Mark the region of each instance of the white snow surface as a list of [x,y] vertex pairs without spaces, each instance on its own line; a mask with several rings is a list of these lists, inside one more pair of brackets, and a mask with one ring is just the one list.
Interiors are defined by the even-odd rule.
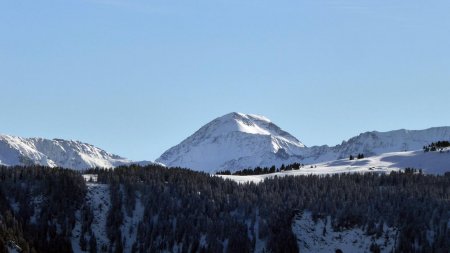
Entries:
[[83,174],[82,177],[83,175],[83,179],[87,182],[91,182],[96,183],[98,180],[98,174]]
[[338,249],[342,250],[342,252],[370,252],[370,246],[372,243],[377,244],[380,248],[380,252],[385,253],[391,252],[394,248],[396,237],[396,232],[395,228],[389,227],[384,224],[383,227],[383,232],[380,237],[367,235],[361,228],[355,228],[342,231],[334,231],[331,225],[331,221],[330,217],[323,219],[318,219],[316,223],[313,220],[310,212],[306,212],[302,215],[299,215],[293,224],[292,229],[297,238],[298,247],[300,252],[309,253],[334,252]]
[[423,173],[430,174],[443,174],[450,171],[450,152],[423,152],[421,149],[416,151],[392,152],[360,159],[350,160],[348,158],[307,165],[297,170],[282,171],[275,173],[260,175],[241,176],[233,175],[217,175],[225,179],[230,179],[239,183],[259,183],[263,181],[267,178],[289,176],[312,175],[321,175],[343,173],[365,173],[369,172],[384,173],[389,173],[393,171],[399,171],[408,168],[422,169]]
[[304,144],[288,133],[278,127],[265,117],[256,115],[237,113],[230,113],[216,119],[202,127],[196,132],[178,145],[173,147],[164,153],[156,161],[171,167],[184,167],[200,171],[213,172],[218,170],[229,169],[235,170],[249,167],[277,165],[290,160],[294,161],[297,156],[303,153]]
[[[264,116],[239,113],[230,113],[214,120],[204,126],[192,135],[177,145],[164,152],[156,161],[171,167],[184,167],[205,172],[212,173],[222,170],[235,171],[259,166],[264,167],[287,165],[296,162],[304,164],[315,164],[338,160],[362,153],[366,157],[376,156],[388,153],[421,150],[423,146],[428,145],[432,142],[444,140],[450,140],[450,127],[437,127],[424,130],[407,130],[403,129],[387,132],[366,132],[334,146],[319,146],[307,147],[295,137],[281,129]],[[402,163],[412,167],[417,167],[426,162],[414,163],[406,162],[404,158]]]
[[52,140],[40,138],[24,138],[13,136],[0,134],[0,165],[12,166],[17,165],[40,165],[54,167],[61,167],[75,169],[79,170],[96,167],[109,168],[115,167],[121,165],[132,163],[130,160],[109,153],[90,144],[77,141],[57,139]]
[[436,127],[423,130],[407,130],[403,129],[386,132],[381,132],[375,131],[363,133],[346,141],[344,141],[340,144],[332,147],[326,146],[316,146],[308,148],[306,152],[303,154],[305,163],[315,163],[347,158],[351,155],[356,155],[360,153],[367,157],[379,155],[386,153],[405,151],[411,151],[422,150],[423,147],[437,141],[450,140],[450,127]]

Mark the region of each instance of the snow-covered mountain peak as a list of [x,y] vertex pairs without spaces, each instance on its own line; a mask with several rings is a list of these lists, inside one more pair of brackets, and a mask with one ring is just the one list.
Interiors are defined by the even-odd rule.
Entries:
[[168,166],[186,167],[207,172],[214,172],[220,170],[227,170],[234,171],[247,168],[264,167],[273,165],[278,166],[295,162],[306,164],[313,164],[347,158],[352,155],[362,154],[367,157],[380,155],[384,153],[414,151],[421,150],[423,146],[441,140],[450,140],[450,127],[436,127],[423,130],[409,130],[403,129],[385,132],[374,131],[362,133],[336,146],[320,146],[306,147],[297,139],[277,126],[267,118],[263,116],[233,112],[217,118],[202,127],[196,132],[178,145],[173,147],[161,155],[157,161]]
[[30,165],[35,164],[53,167],[57,166],[62,167],[76,169],[84,169],[96,167],[112,168],[124,164],[129,164],[131,161],[116,155],[107,152],[90,144],[72,140],[35,138],[25,138],[8,135],[4,135],[0,134],[0,164],[9,166],[18,165]]
[[[283,130],[273,123],[267,118],[263,116],[252,114],[246,114],[235,112],[217,118],[200,129],[197,133],[201,133],[205,134],[209,137],[217,137],[227,135],[231,133],[236,132],[259,135],[264,135],[271,136],[275,139],[280,139],[286,142],[288,142],[295,146],[304,147],[304,145],[296,138]],[[275,152],[280,148],[278,144]]]
[[234,113],[227,114],[221,117],[217,118],[200,129],[206,131],[211,136],[219,136],[228,134],[231,132],[240,132],[252,134],[270,135],[270,132],[263,128],[258,125],[259,122],[263,122],[264,124],[268,124],[271,122],[262,117],[257,117],[250,115],[239,113],[234,112]]
[[230,169],[234,170],[257,166],[263,166],[280,165],[288,162],[285,158],[301,155],[302,151],[305,147],[297,138],[284,131],[264,116],[233,112],[217,118],[202,127],[192,135],[178,145],[173,147],[167,151],[156,161],[171,166],[180,166],[210,172],[223,169]]

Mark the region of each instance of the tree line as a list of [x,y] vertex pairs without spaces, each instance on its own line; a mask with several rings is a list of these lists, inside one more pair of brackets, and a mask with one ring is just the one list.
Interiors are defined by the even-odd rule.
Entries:
[[[364,154],[360,153],[356,156],[356,159],[364,159]],[[349,156],[349,160],[354,160],[355,158],[355,156],[351,155]]]
[[270,167],[259,167],[259,166],[253,169],[251,168],[240,170],[234,171],[236,172],[232,172],[229,170],[222,170],[215,173],[217,175],[237,175],[241,176],[248,175],[258,175],[269,174],[284,171],[295,170],[299,170],[299,169],[304,167],[306,165],[298,163],[293,163],[291,164],[285,165],[283,164],[279,167],[278,168],[274,165],[269,168]]
[[443,151],[444,148],[450,147],[450,142],[448,141],[440,141],[436,142],[432,142],[432,143],[428,145],[423,147],[424,152],[434,152],[440,150],[438,151]]

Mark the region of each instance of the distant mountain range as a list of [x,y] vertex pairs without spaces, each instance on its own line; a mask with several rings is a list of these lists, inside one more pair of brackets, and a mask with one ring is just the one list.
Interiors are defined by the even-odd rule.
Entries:
[[[192,135],[177,145],[164,152],[155,162],[171,167],[183,167],[211,173],[221,170],[235,171],[247,168],[279,166],[296,162],[307,164],[318,164],[347,158],[351,155],[364,154],[365,157],[376,156],[386,153],[421,150],[423,146],[439,140],[450,140],[450,127],[437,127],[424,130],[398,130],[387,132],[366,132],[334,146],[317,146],[307,147],[295,137],[283,130],[264,116],[239,113],[234,112],[215,119],[202,127]],[[147,161],[135,162],[117,155],[112,154],[90,144],[77,141],[57,139],[50,140],[41,138],[24,138],[7,135],[0,135],[0,164],[9,166],[16,165],[29,165],[36,164],[54,167],[60,167],[76,169],[83,169],[95,167],[111,168],[132,163],[137,163],[143,165],[151,163]]]
[[363,133],[335,146],[317,146],[307,147],[295,137],[284,131],[265,117],[256,115],[237,113],[231,113],[215,119],[201,128],[191,136],[162,154],[156,161],[171,167],[185,167],[200,171],[215,172],[221,170],[227,170],[234,171],[258,166],[262,167],[279,166],[296,162],[307,164],[314,164],[346,158],[352,155],[363,154],[367,157],[393,152],[421,150],[423,146],[439,140],[450,140],[450,127],[439,127],[422,130],[399,130],[387,132],[379,132],[375,131]]
[[422,150],[423,146],[427,145],[433,142],[450,139],[450,127],[436,127],[423,130],[406,130],[404,129],[386,132],[377,132],[379,131],[366,132],[341,143],[341,144],[332,147],[326,146],[315,146],[311,147],[304,153],[305,161],[312,163],[313,162],[321,162],[340,159],[347,158],[351,155],[355,155],[360,153],[366,156],[373,156],[391,152],[408,151],[413,151]]

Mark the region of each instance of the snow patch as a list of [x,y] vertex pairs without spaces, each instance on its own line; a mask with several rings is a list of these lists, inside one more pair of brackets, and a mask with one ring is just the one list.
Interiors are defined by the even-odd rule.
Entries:
[[137,236],[138,224],[143,220],[145,208],[141,200],[141,194],[136,192],[136,202],[131,216],[128,216],[123,205],[122,209],[124,217],[124,221],[121,227],[121,232],[123,237],[126,238],[125,242],[123,246],[123,252],[132,252],[132,247],[134,242],[136,242]]
[[35,224],[37,224],[37,221],[41,213],[42,207],[43,206],[41,206],[45,199],[44,196],[40,195],[32,198],[31,203],[31,204],[34,208],[34,212],[32,216],[30,218],[30,223]]
[[82,175],[85,181],[88,182],[96,183],[98,180],[98,174],[84,174]]
[[393,228],[384,225],[382,235],[379,237],[367,235],[362,229],[357,228],[341,231],[334,231],[331,225],[331,218],[319,219],[315,223],[313,220],[310,212],[306,212],[302,215],[298,215],[293,224],[292,228],[293,232],[296,236],[300,252],[310,253],[330,252],[334,252],[338,249],[342,250],[342,252],[371,252],[370,248],[372,244],[378,245],[382,253],[392,252],[395,246],[396,230]]
[[[110,192],[109,185],[103,184],[91,183],[87,183],[88,191],[86,195],[86,204],[89,205],[93,212],[94,217],[91,226],[92,231],[96,238],[97,242],[97,252],[102,252],[101,249],[106,248],[109,244],[109,240],[107,236],[106,229],[106,223],[107,215],[111,205],[110,200]],[[72,231],[72,248],[75,253],[82,253],[79,243],[79,239],[81,235],[81,212],[77,210],[76,217],[77,221],[73,230]],[[87,242],[90,240],[89,234],[86,238]]]

